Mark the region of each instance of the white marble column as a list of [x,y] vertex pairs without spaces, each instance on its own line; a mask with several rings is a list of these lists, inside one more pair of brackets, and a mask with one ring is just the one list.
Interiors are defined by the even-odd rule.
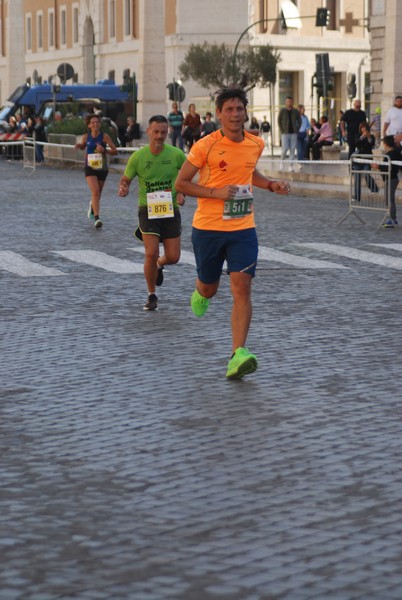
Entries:
[[401,58],[402,44],[402,0],[387,0],[386,4],[385,19],[384,61],[383,70],[382,104],[389,108],[393,103],[395,94],[402,94],[402,62]]
[[164,0],[140,0],[139,21],[139,32],[140,42],[139,65],[136,75],[138,86],[138,95],[137,118],[142,130],[145,131],[148,119],[154,114],[166,114],[166,83],[165,50],[165,37]]
[[32,75],[32,73],[25,74],[25,34],[24,30],[25,26],[24,15],[24,0],[9,0],[8,5],[6,31],[6,56],[7,60],[6,65],[5,90],[5,97],[8,98],[18,86],[24,83],[27,75]]

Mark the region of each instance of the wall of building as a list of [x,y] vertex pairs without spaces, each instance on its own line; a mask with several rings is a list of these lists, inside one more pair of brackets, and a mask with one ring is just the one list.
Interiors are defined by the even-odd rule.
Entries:
[[[335,88],[331,93],[329,105],[334,112],[349,105],[346,88],[348,74],[356,74],[357,93],[370,107],[379,103],[390,104],[399,84],[402,66],[399,61],[402,20],[402,2],[398,0],[311,0],[296,0],[302,26],[298,29],[283,27],[279,0],[222,0],[218,3],[207,0],[201,4],[196,0],[162,0],[162,29],[165,69],[158,87],[167,111],[169,104],[166,84],[180,77],[179,68],[191,44],[224,43],[234,47],[245,29],[264,18],[266,22],[253,25],[241,39],[240,48],[268,43],[281,53],[277,83],[269,89],[255,89],[250,93],[251,109],[261,118],[270,107],[275,115],[287,91],[292,92],[296,101],[305,104],[312,116],[320,109],[311,82],[316,69],[316,54],[329,52],[330,65],[334,68]],[[0,98],[1,104],[18,84],[33,76],[35,71],[45,80],[55,73],[60,63],[67,62],[73,66],[78,82],[85,82],[107,78],[111,72],[118,83],[123,83],[123,71],[138,72],[141,67],[141,53],[148,52],[158,35],[154,28],[142,31],[140,25],[142,0],[132,0],[131,32],[126,34],[124,0],[33,0],[0,0],[0,30],[2,34],[0,58]],[[205,90],[193,81],[183,82],[186,90],[185,108],[190,101],[195,101],[202,111],[211,105],[210,96],[212,89]],[[316,9],[324,5],[332,7],[330,28],[315,27]],[[66,44],[61,43],[60,7],[66,10]],[[55,14],[54,43],[49,45],[49,16]],[[31,16],[31,48],[27,49],[27,15]],[[42,47],[38,46],[38,14],[42,14]],[[75,31],[74,9],[78,9],[78,38]],[[110,7],[115,5],[114,28],[111,23]],[[368,6],[374,7],[378,14],[368,15]],[[21,31],[20,35],[11,35],[10,28]],[[371,35],[366,27],[370,15]],[[371,80],[367,86],[372,60]],[[145,68],[152,69],[152,60]],[[13,18],[8,18],[12,6]],[[155,66],[160,74],[160,62]]]
[[[271,89],[255,90],[252,95],[253,111],[259,119],[267,113],[269,103],[270,117],[275,129],[277,115],[284,101],[286,95],[292,95],[296,104],[300,103],[305,105],[307,114],[316,118],[319,114],[328,113],[334,127],[338,118],[339,110],[349,108],[350,104],[346,89],[347,78],[350,73],[356,75],[357,95],[364,99],[366,73],[370,73],[370,36],[367,26],[367,2],[363,0],[350,0],[327,2],[334,10],[328,27],[316,27],[316,10],[324,4],[319,0],[305,0],[298,2],[300,22],[298,28],[294,28],[296,22],[289,20],[285,29],[279,3],[274,3],[267,0],[254,0],[252,15],[255,22],[266,18],[267,22],[259,23],[249,31],[250,44],[258,45],[269,44],[280,53],[281,58],[278,64],[278,75],[276,84]],[[329,99],[326,103],[319,102],[313,82],[316,69],[316,54],[328,53],[330,66],[333,70],[335,85],[334,89],[328,92]]]

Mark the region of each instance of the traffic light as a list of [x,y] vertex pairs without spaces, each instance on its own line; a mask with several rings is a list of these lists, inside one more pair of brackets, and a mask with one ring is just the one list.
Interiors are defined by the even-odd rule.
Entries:
[[168,88],[168,92],[169,100],[170,100],[174,101],[175,99],[174,88],[174,84],[172,83],[168,83],[166,87]]
[[323,87],[324,81],[328,82],[332,75],[329,63],[329,54],[327,53],[315,54],[316,60],[316,67],[317,87]]
[[347,88],[347,94],[349,99],[352,100],[356,95],[357,90],[356,81],[356,75],[354,74],[350,74],[348,75]]
[[168,89],[169,100],[183,102],[185,98],[185,90],[183,86],[181,85],[176,81],[172,82],[174,83],[170,83],[166,86]]
[[317,91],[320,96],[326,96],[329,91],[333,90],[335,85],[334,74],[333,70],[330,66],[329,61],[329,54],[327,53],[315,54],[316,60],[316,71],[314,75],[315,79],[315,83],[312,84],[317,87]]
[[130,69],[125,69],[123,72],[123,84],[124,85],[120,86],[120,90],[123,91],[129,92],[131,89],[132,81],[130,75]]
[[326,8],[318,8],[316,12],[316,26],[327,27],[330,23],[330,10]]

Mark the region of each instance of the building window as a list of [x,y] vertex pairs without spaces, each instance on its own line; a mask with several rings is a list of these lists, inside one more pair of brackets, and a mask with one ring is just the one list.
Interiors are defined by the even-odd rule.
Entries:
[[116,37],[116,0],[109,0],[109,14],[108,18],[109,24],[109,39],[115,39]]
[[55,43],[54,34],[54,11],[49,9],[48,14],[48,42],[49,48],[54,48]]
[[79,9],[78,5],[73,5],[73,43],[74,45],[78,44],[79,38]]
[[37,49],[39,50],[43,49],[43,16],[42,12],[38,12],[37,15]]
[[124,35],[127,36],[131,36],[132,34],[132,23],[133,15],[132,4],[132,0],[124,0]]
[[60,9],[60,45],[65,47],[66,43],[66,8],[64,7]]
[[295,73],[291,72],[280,72],[278,80],[279,80],[279,104],[281,107],[285,105],[285,101],[287,96],[294,97],[294,90],[296,86],[296,81]]
[[30,14],[26,14],[26,47],[27,51],[32,51],[32,18]]
[[[268,17],[268,11],[267,0],[260,0],[260,4],[259,11],[260,19],[258,20],[266,20]],[[264,22],[263,22],[259,24],[259,26],[260,32],[263,33],[267,32],[268,27],[268,23]]]

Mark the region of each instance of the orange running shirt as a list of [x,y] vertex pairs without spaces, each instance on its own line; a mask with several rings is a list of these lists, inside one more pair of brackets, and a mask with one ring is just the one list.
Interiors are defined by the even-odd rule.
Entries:
[[[198,183],[209,188],[218,188],[228,185],[243,185],[252,184],[253,173],[264,148],[264,142],[260,137],[244,132],[244,141],[237,143],[232,141],[223,135],[221,129],[206,136],[193,145],[187,158],[190,163],[199,169],[199,178]],[[197,229],[223,231],[235,231],[255,227],[254,212],[241,218],[223,219],[224,200],[212,198],[206,198],[198,197],[197,202],[197,208],[193,220],[193,226]]]

